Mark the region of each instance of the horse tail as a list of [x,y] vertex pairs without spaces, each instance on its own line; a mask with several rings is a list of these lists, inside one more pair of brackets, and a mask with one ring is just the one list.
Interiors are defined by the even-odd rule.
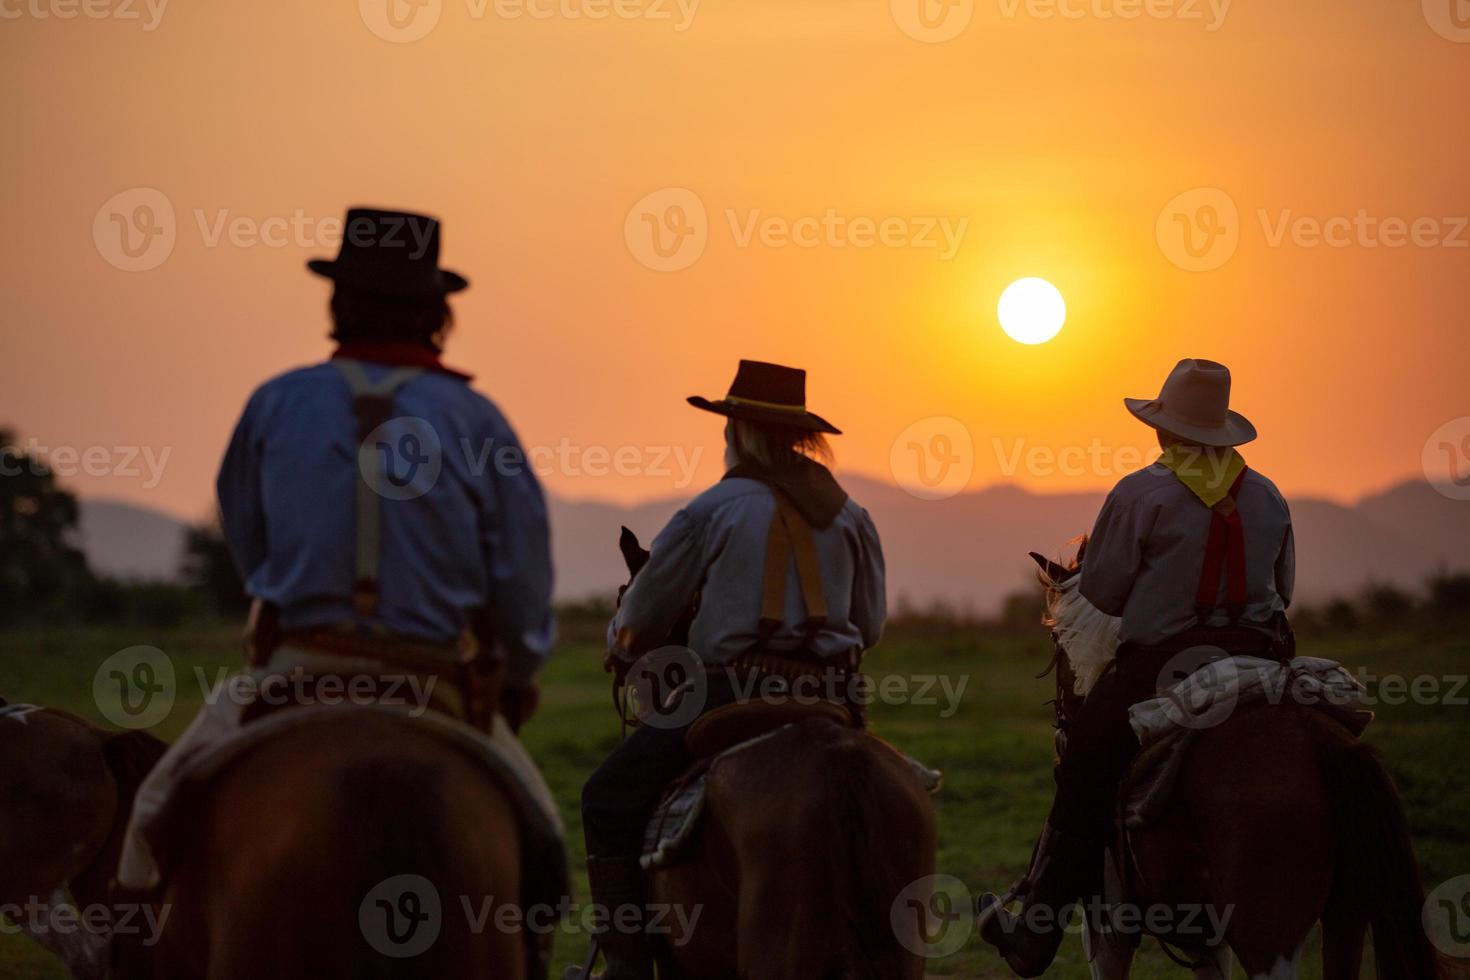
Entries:
[[824,851],[822,864],[830,880],[833,918],[841,936],[849,937],[844,964],[821,980],[902,980],[923,976],[923,959],[902,944],[891,920],[891,908],[904,890],[932,872],[935,834],[933,816],[926,797],[895,752],[873,738],[834,728],[842,735],[827,746],[820,766],[822,813],[827,824],[818,844]]
[[1332,798],[1337,850],[1329,908],[1371,926],[1379,980],[1422,980],[1444,976],[1438,958],[1420,919],[1425,898],[1408,823],[1396,786],[1372,745],[1340,737],[1323,746],[1322,762]]

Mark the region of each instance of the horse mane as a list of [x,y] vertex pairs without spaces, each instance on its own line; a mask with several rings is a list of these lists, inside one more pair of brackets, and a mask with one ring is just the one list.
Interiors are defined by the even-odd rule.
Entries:
[[1081,571],[1087,540],[1085,535],[1075,540],[1078,545],[1076,556],[1065,565],[1057,565],[1066,575],[1054,575],[1044,569],[1038,571],[1038,577],[1046,591],[1046,615],[1043,621],[1052,631],[1056,644],[1071,665],[1074,674],[1073,693],[1086,696],[1115,657],[1119,643],[1120,618],[1105,615],[1080,593]]

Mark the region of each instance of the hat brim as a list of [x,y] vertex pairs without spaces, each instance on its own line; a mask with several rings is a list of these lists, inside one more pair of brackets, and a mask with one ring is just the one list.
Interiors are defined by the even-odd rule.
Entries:
[[399,296],[440,295],[461,291],[469,286],[468,280],[457,273],[447,270],[438,270],[435,282],[428,284],[405,284],[359,273],[344,268],[335,260],[320,258],[307,260],[306,265],[309,270],[317,275],[367,291]]
[[837,435],[842,434],[840,430],[818,415],[807,411],[787,411],[731,402],[726,400],[715,401],[699,396],[688,396],[688,403],[702,410],[725,416],[772,424],[789,426],[805,430]]
[[1125,407],[1132,415],[1151,427],[1168,433],[1197,445],[1214,448],[1225,448],[1243,445],[1257,439],[1257,429],[1247,418],[1235,411],[1228,411],[1226,421],[1216,426],[1201,425],[1169,414],[1157,399],[1124,398]]

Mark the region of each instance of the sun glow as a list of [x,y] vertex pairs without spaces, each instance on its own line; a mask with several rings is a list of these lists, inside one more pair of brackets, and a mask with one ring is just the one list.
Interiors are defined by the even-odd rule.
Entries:
[[1001,295],[997,308],[998,318],[1004,332],[1013,339],[1023,344],[1034,345],[1045,343],[1055,337],[1061,329],[1066,319],[1066,304],[1060,292],[1049,282],[1041,278],[1029,277],[1014,281]]

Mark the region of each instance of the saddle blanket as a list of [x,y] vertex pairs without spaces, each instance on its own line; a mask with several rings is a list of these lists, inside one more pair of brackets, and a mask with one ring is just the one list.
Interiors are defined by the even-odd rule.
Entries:
[[[720,761],[773,737],[789,725],[785,725],[736,745],[716,755],[693,776],[679,783],[665,796],[646,826],[643,852],[640,860],[643,868],[652,871],[672,865],[694,833],[704,809],[707,777],[713,766]],[[942,772],[930,768],[895,748],[895,752],[905,761],[923,788],[932,795],[938,792],[942,785]]]
[[1362,708],[1363,685],[1338,663],[1321,658],[1299,657],[1286,664],[1255,657],[1232,657],[1206,665],[1158,696],[1130,707],[1130,723],[1143,749],[1131,767],[1122,804],[1125,823],[1130,829],[1146,826],[1162,814],[1190,748],[1201,733],[1221,723],[1242,706],[1290,703],[1314,708],[1327,713],[1358,736],[1372,720],[1372,712]]
[[545,874],[565,876],[564,827],[550,789],[524,747],[498,715],[489,735],[432,709],[419,715],[413,707],[367,704],[302,705],[241,724],[243,707],[219,690],[204,705],[195,721],[150,775],[138,794],[118,879],[128,887],[150,887],[160,880],[160,864],[167,866],[167,842],[177,835],[175,821],[206,793],[210,782],[249,752],[285,732],[339,720],[344,712],[375,712],[404,717],[420,731],[428,732],[444,742],[446,750],[463,752],[480,763],[512,799],[527,840],[526,853],[544,857],[533,862]]

